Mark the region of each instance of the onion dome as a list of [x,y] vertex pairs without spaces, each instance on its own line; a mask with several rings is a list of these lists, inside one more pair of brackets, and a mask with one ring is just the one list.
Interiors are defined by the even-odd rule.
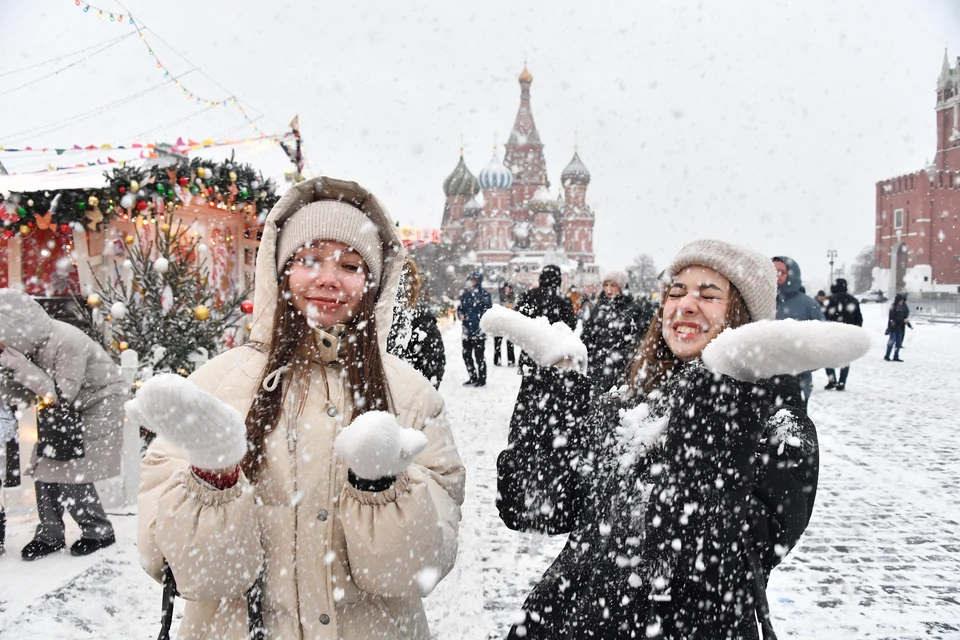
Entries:
[[443,182],[443,190],[446,196],[472,196],[479,191],[477,180],[467,167],[461,154],[459,161],[454,170]]
[[525,65],[523,70],[518,79],[520,83],[532,83],[533,77]]
[[530,208],[536,213],[554,213],[558,208],[558,202],[553,198],[545,187],[540,187],[535,193],[530,202]]
[[564,186],[572,184],[585,186],[589,184],[590,180],[590,173],[579,157],[576,151],[574,156],[561,175],[561,181]]
[[513,181],[512,173],[502,163],[495,153],[490,162],[479,174],[479,183],[482,189],[508,189],[511,185]]
[[467,203],[465,203],[463,210],[463,215],[466,217],[477,217],[482,211],[482,207],[474,197],[471,197]]

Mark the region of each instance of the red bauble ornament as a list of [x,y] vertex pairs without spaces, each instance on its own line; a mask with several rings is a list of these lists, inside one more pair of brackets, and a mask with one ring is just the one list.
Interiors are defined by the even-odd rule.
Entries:
[[124,186],[120,186],[118,189],[119,193],[123,194],[124,193],[126,192],[126,188]]
[[142,211],[146,209],[148,205],[146,201],[142,200],[141,200],[137,203],[136,207],[138,211]]
[[67,224],[62,224],[60,228],[63,233],[69,232],[70,228],[71,227]]
[[189,184],[189,178],[185,176],[181,176],[178,180],[179,185],[184,188],[188,186]]
[[254,309],[254,305],[252,301],[246,300],[241,303],[240,307],[243,314],[252,314]]

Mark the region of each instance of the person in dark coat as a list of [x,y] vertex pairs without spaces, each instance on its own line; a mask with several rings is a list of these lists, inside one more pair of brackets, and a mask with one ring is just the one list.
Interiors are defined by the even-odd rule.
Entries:
[[398,291],[398,305],[395,309],[394,318],[388,337],[388,352],[406,361],[416,369],[438,389],[443,378],[445,367],[445,350],[436,318],[425,305],[420,302],[422,279],[418,267],[411,257],[407,256],[405,261],[402,284]]
[[480,328],[480,320],[484,313],[492,307],[492,298],[489,292],[485,291],[482,287],[483,275],[479,272],[473,272],[467,281],[467,285],[461,296],[457,312],[459,318],[462,322],[462,351],[469,377],[463,386],[473,386],[482,387],[486,385],[486,379],[487,369],[485,359],[485,352],[486,336]]
[[120,474],[124,408],[127,392],[120,370],[103,348],[76,327],[50,318],[36,300],[17,290],[0,288],[0,368],[5,374],[0,380],[0,401],[21,404],[37,402],[39,418],[45,428],[34,448],[31,463],[40,522],[33,540],[20,551],[24,561],[41,558],[65,547],[64,510],[68,511],[80,527],[82,537],[71,546],[71,554],[78,556],[90,554],[115,542],[114,530],[105,512],[93,482]]
[[[773,257],[773,262],[778,274],[777,320],[792,319],[800,321],[823,321],[825,318],[820,304],[802,292],[802,277],[799,265],[791,258],[784,256]],[[808,371],[797,375],[803,393],[805,406],[811,395],[813,386],[812,372]]]
[[[863,321],[859,302],[854,296],[848,293],[848,285],[846,279],[838,278],[830,288],[831,294],[828,299],[825,313],[826,321],[838,322],[862,327]],[[830,368],[825,369],[828,377],[828,383],[825,387],[826,390],[834,389],[841,392],[845,389],[850,367],[841,367],[839,381],[837,379],[835,370]]]
[[[758,638],[758,619],[766,637],[773,636],[765,590],[767,576],[795,546],[810,519],[817,487],[818,451],[816,429],[803,410],[799,386],[792,375],[748,383],[708,372],[699,361],[699,353],[723,329],[775,317],[775,271],[766,257],[716,241],[700,241],[685,247],[670,266],[671,284],[663,292],[669,294],[644,338],[628,388],[602,396],[587,416],[574,414],[550,427],[517,435],[498,459],[498,508],[502,521],[513,530],[569,535],[567,544],[524,602],[524,620],[511,628],[509,639],[653,638],[663,640]],[[572,391],[590,384],[583,376],[573,379]]]
[[[500,305],[509,309],[513,309],[516,305],[516,295],[509,283],[505,282],[500,289],[499,298]],[[494,366],[500,366],[501,358],[501,348],[504,340],[500,335],[494,338]],[[507,360],[508,366],[514,366],[516,363],[514,344],[507,339],[506,344]]]
[[888,325],[885,333],[889,336],[886,350],[884,360],[890,361],[891,350],[893,354],[892,361],[903,362],[899,357],[899,352],[902,346],[906,327],[908,326],[912,329],[912,325],[909,321],[909,308],[906,302],[906,296],[903,294],[896,294],[888,314]]
[[596,394],[607,393],[612,387],[623,385],[629,365],[633,358],[642,335],[642,325],[641,308],[630,296],[624,293],[627,278],[625,273],[614,271],[605,275],[602,283],[603,291],[589,318],[584,322],[581,338],[588,351],[589,360],[587,376],[593,384]]

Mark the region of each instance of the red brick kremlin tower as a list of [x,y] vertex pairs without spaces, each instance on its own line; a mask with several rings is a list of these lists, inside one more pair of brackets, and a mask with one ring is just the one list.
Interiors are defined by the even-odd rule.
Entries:
[[958,297],[960,290],[960,138],[960,57],[952,67],[945,51],[936,87],[936,149],[931,163],[920,171],[880,181],[876,185],[876,210],[874,287],[891,293],[910,292],[925,297]]
[[[501,161],[495,150],[493,157],[476,178],[468,169],[462,154],[456,167],[443,183],[446,200],[442,225],[443,241],[457,261],[457,271],[484,270],[490,288],[507,281],[526,287],[535,286],[542,266],[553,263],[561,267],[566,285],[576,284],[589,292],[599,286],[599,269],[594,263],[593,240],[594,215],[586,201],[586,191],[591,176],[577,152],[561,175],[562,193],[552,193],[540,134],[535,124],[531,104],[532,75],[525,66],[518,79],[520,86],[520,106]],[[474,198],[482,191],[483,206]]]

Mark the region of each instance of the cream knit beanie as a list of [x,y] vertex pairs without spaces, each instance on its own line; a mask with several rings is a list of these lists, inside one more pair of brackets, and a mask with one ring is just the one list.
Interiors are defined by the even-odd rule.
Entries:
[[713,269],[725,276],[737,288],[745,303],[752,321],[773,320],[776,316],[777,284],[777,272],[769,258],[751,250],[743,248],[718,240],[698,240],[683,247],[665,272],[662,295],[664,299],[671,279],[688,266],[701,266]]
[[279,275],[286,261],[301,248],[316,240],[332,240],[344,243],[360,253],[371,276],[372,286],[378,289],[383,267],[383,252],[378,227],[363,212],[346,202],[335,200],[321,200],[305,205],[289,217],[280,227],[276,250],[277,270]]
[[626,272],[621,270],[613,270],[608,272],[603,276],[601,284],[610,281],[620,288],[621,292],[625,292],[627,288],[628,276]]

